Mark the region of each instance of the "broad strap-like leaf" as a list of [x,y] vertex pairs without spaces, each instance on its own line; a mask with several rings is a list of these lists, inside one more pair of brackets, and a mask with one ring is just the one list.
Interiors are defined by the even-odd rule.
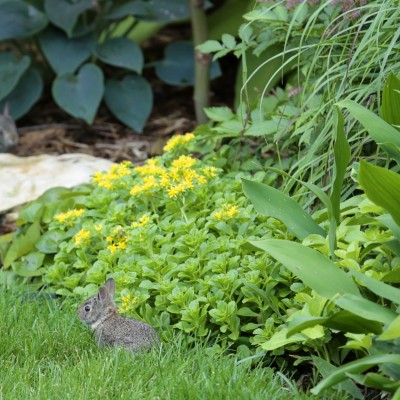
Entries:
[[242,181],[244,193],[250,200],[258,213],[276,218],[283,222],[291,232],[301,240],[311,234],[318,234],[325,237],[326,233],[313,219],[309,214],[305,212],[299,204],[288,196],[280,191],[274,188],[261,183],[244,179]]
[[400,226],[400,175],[388,169],[372,165],[362,160],[360,162],[359,181],[368,198],[376,204],[386,209],[391,215],[396,224]]
[[382,148],[385,151],[400,164],[400,132],[388,123],[366,108],[351,100],[344,100],[336,104],[342,108],[346,108],[354,118],[355,118],[361,123],[371,136]]
[[350,276],[322,254],[315,250],[307,247],[299,243],[277,239],[269,239],[260,241],[250,241],[251,244],[265,251],[280,262],[302,281],[306,285],[322,296],[331,299],[335,298],[339,294],[351,294],[355,296],[360,296],[358,287]]

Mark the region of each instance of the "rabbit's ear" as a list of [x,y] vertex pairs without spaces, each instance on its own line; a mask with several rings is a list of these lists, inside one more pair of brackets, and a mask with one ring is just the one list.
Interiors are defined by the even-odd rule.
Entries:
[[111,298],[107,289],[105,286],[101,286],[99,289],[98,295],[98,299],[103,303],[104,303],[110,300]]
[[104,285],[108,292],[111,298],[113,298],[114,294],[115,294],[116,286],[115,280],[113,278],[109,278]]

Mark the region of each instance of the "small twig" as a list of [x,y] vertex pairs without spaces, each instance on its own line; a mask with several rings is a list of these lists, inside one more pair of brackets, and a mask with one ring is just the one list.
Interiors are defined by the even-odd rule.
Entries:
[[[18,132],[21,134],[25,134],[34,131],[38,131],[50,129],[81,129],[84,127],[81,125],[61,123],[57,124],[45,124],[39,125],[29,126],[18,128]],[[111,127],[108,127],[100,125],[93,125],[95,126],[90,126],[88,129],[100,131],[113,132],[115,128]]]

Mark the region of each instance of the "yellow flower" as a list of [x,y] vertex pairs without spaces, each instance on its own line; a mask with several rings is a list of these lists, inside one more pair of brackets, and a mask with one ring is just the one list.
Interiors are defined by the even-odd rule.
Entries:
[[145,176],[143,179],[143,185],[135,185],[130,191],[130,195],[134,196],[143,192],[147,192],[151,190],[159,187],[159,185],[155,177],[150,175],[151,176]]
[[139,166],[134,169],[139,173],[139,174],[143,176],[148,175],[160,175],[165,171],[164,167],[158,165],[158,160],[155,158],[151,159],[149,159],[143,166]]
[[81,229],[78,233],[77,232],[73,238],[75,244],[79,245],[81,244],[89,238],[91,234],[89,230],[85,229]]
[[57,222],[61,222],[62,223],[66,221],[75,217],[81,216],[84,212],[84,209],[74,209],[66,212],[57,214],[54,218]]
[[109,244],[111,245],[107,246],[107,249],[110,250],[111,253],[114,253],[118,248],[119,247],[115,244]]
[[95,173],[92,178],[93,183],[97,184],[98,186],[103,187],[110,190],[113,186],[114,181],[119,179],[130,174],[131,172],[129,168],[132,164],[128,161],[125,161],[119,164],[115,164],[111,166],[109,171],[104,173],[100,172]]
[[174,160],[171,164],[172,168],[182,169],[187,168],[189,168],[194,165],[197,161],[196,159],[185,155],[181,155],[178,159]]
[[177,198],[179,194],[184,193],[186,189],[185,186],[186,185],[180,184],[171,186],[167,189],[167,193],[170,198]]
[[219,220],[226,220],[231,219],[236,215],[239,213],[238,207],[235,205],[226,204],[223,207],[220,211],[215,211],[213,214],[214,217]]
[[192,133],[187,133],[184,135],[176,135],[169,139],[163,149],[165,152],[170,151],[179,146],[183,144],[185,144],[194,138],[196,136]]
[[134,228],[143,227],[145,227],[151,220],[150,216],[148,215],[142,215],[144,216],[140,217],[138,222],[132,222],[131,226]]
[[121,299],[122,304],[119,310],[121,312],[127,312],[135,309],[134,308],[134,307],[137,302],[138,298],[136,296],[132,298],[133,297],[129,294],[125,296],[122,296]]

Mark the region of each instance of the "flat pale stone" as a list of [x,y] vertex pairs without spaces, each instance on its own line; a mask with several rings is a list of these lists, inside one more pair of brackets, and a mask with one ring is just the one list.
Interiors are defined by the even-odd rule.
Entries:
[[113,163],[111,161],[84,154],[43,155],[28,157],[18,157],[11,154],[3,153],[0,156],[0,213],[37,198],[48,189],[55,187],[65,187],[69,188],[80,184],[90,182],[91,176],[94,172],[108,170]]

